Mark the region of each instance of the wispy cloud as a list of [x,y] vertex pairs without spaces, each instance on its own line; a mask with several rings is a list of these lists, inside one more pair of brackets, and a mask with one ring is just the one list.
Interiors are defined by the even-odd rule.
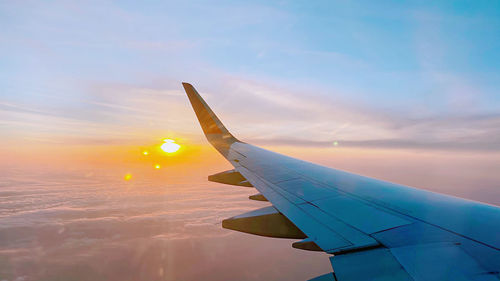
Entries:
[[[500,114],[473,114],[465,112],[461,114],[416,114],[376,107],[361,103],[354,104],[346,100],[342,93],[311,87],[307,89],[288,89],[282,85],[265,83],[231,76],[207,91],[199,90],[221,118],[240,138],[266,144],[329,146],[335,141],[341,142],[344,146],[392,148],[453,149],[478,150],[499,150],[500,136]],[[34,126],[45,135],[54,134],[63,139],[78,143],[113,143],[147,137],[162,130],[201,138],[197,122],[180,86],[156,86],[144,87],[137,85],[99,83],[88,88],[88,93],[81,101],[79,107],[70,112],[65,108],[55,108],[50,112],[41,108],[2,102],[0,109],[4,116],[2,125],[21,134],[32,131]],[[201,89],[207,89],[203,84],[199,84]]]
[[[347,146],[391,148],[453,149],[476,150],[499,150],[500,136],[500,114],[473,114],[465,112],[461,114],[423,114],[419,116],[415,114],[375,107],[360,103],[356,105],[345,101],[339,94],[339,100],[335,100],[335,94],[317,94],[319,90],[311,87],[308,92],[280,88],[239,79],[232,79],[228,87],[235,87],[224,90],[232,96],[220,95],[225,101],[225,111],[233,111],[232,107],[239,109],[238,104],[245,104],[245,108],[231,113],[228,118],[237,120],[235,124],[243,124],[243,128],[239,129],[243,139],[255,140],[263,144],[278,144],[320,146],[331,146],[334,141],[338,141]],[[229,99],[232,105],[227,104]]]

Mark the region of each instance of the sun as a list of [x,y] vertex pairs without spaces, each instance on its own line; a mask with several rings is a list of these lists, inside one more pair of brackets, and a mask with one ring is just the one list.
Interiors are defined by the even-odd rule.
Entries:
[[161,145],[161,149],[165,152],[169,153],[173,153],[179,150],[181,146],[178,144],[176,144],[174,140],[170,139],[165,139],[164,141],[165,143]]

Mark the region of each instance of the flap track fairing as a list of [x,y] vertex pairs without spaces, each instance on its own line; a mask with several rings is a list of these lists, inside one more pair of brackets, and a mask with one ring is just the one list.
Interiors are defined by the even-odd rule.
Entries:
[[258,193],[259,194],[251,195],[249,197],[250,200],[262,201],[266,201],[266,202],[268,201],[267,198],[265,198],[262,194]]
[[262,208],[233,217],[222,221],[222,227],[224,228],[257,235],[269,237],[280,238],[303,239],[307,236],[287,218],[272,206]]
[[308,238],[305,239],[297,242],[294,242],[292,245],[293,248],[304,250],[313,251],[323,251],[312,239]]
[[253,185],[244,177],[237,171],[233,169],[212,175],[208,176],[208,180],[214,182],[232,185],[249,187],[253,187]]

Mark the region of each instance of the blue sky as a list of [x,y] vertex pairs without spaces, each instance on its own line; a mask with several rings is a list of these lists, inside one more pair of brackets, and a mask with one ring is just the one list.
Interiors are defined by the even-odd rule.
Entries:
[[138,142],[165,134],[176,134],[197,139],[200,131],[179,83],[185,80],[194,84],[224,121],[241,139],[257,141],[261,143],[323,146],[339,139],[345,145],[379,147],[407,147],[500,150],[500,3],[496,1],[298,1],[181,1],[177,2],[163,1],[55,1],[37,2],[0,1],[0,125],[4,142],[95,143]]

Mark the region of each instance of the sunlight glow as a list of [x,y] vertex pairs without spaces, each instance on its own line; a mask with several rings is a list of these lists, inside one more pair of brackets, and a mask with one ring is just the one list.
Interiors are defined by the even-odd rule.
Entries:
[[164,141],[165,143],[161,145],[161,149],[165,152],[169,153],[173,153],[179,150],[180,149],[180,145],[175,143],[175,141],[171,139],[165,139]]
[[158,164],[156,164],[155,167],[155,169],[159,169],[162,167]]
[[148,155],[150,153],[147,151],[143,151],[143,155]]
[[133,176],[129,173],[128,173],[124,176],[124,180],[129,181],[132,177]]

